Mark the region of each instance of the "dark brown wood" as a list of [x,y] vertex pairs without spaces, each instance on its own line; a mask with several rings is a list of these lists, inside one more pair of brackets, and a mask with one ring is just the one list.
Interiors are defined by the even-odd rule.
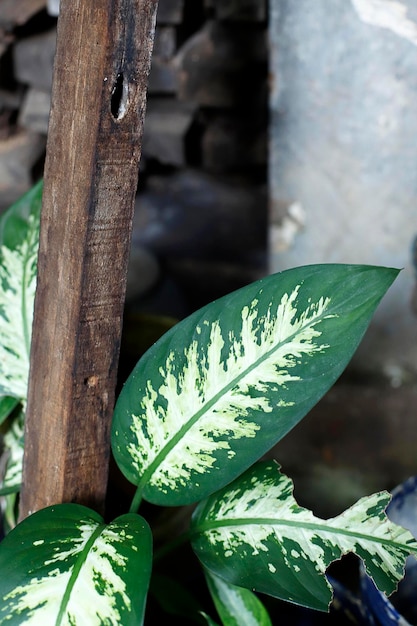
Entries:
[[78,502],[103,511],[108,471],[110,422],[113,408],[134,198],[136,189],[147,85],[158,0],[62,0],[58,30],[47,153],[39,258],[38,283],[35,306],[25,440],[21,518],[44,506],[62,502]]

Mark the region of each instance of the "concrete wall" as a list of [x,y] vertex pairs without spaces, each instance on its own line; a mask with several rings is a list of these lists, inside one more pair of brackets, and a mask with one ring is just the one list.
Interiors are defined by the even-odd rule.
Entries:
[[270,270],[274,272],[297,265],[325,262],[369,263],[405,268],[381,305],[354,362],[355,367],[382,372],[394,386],[417,379],[417,316],[415,240],[417,233],[417,3],[413,0],[270,0],[271,90],[270,191],[271,206],[270,237]]

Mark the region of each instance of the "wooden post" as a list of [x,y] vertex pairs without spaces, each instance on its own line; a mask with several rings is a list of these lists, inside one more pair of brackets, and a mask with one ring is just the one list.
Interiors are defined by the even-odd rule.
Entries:
[[147,86],[158,0],[61,0],[48,138],[38,268],[25,438],[25,449],[20,518],[43,507],[60,502],[79,502],[103,512],[107,480],[110,445],[109,432],[114,399],[134,199],[137,183]]

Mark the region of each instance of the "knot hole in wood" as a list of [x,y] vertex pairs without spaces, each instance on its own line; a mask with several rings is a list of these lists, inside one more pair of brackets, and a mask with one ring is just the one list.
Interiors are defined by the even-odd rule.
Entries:
[[90,388],[96,387],[99,381],[98,377],[99,376],[94,375],[84,378],[84,385]]
[[124,116],[126,114],[128,101],[128,82],[125,77],[123,72],[119,72],[116,77],[116,79],[111,92],[111,98],[110,107],[112,115],[115,120],[121,120]]

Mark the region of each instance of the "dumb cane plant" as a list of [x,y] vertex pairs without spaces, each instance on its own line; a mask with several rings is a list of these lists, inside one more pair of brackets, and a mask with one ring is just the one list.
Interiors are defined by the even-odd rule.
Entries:
[[[224,625],[250,624],[264,626],[272,622],[255,591],[325,612],[333,595],[325,572],[331,562],[349,552],[356,553],[379,588],[389,595],[403,574],[404,561],[409,554],[417,555],[417,543],[409,532],[389,521],[384,512],[390,497],[385,491],[362,499],[338,517],[321,520],[295,502],[292,481],[281,473],[277,462],[258,460],[308,412],[340,375],[357,346],[380,299],[398,274],[394,269],[349,265],[312,265],[269,276],[212,303],[177,324],[143,355],[125,384],[115,407],[112,431],[112,452],[123,475],[136,487],[130,511],[107,524],[97,512],[73,503],[56,505],[35,513],[10,530],[0,545],[0,624],[109,625],[142,625],[154,561],[160,565],[170,551],[188,540],[201,564],[219,618]],[[14,499],[19,488],[23,445],[22,436],[29,357],[41,193],[40,183],[0,218],[0,415],[5,429],[2,491],[7,524],[13,526]],[[143,501],[166,507],[196,504],[188,530],[154,552],[150,525],[138,511]],[[199,623],[216,624],[202,609],[194,614]]]

